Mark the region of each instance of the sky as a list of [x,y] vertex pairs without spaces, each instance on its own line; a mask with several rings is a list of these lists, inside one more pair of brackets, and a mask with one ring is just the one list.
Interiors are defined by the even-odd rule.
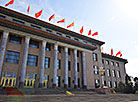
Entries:
[[[138,77],[138,29],[137,31],[138,23],[138,0],[15,0],[13,5],[9,5],[7,8],[23,13],[30,16],[34,17],[35,13],[43,9],[43,13],[42,14],[38,19],[40,19],[53,24],[60,26],[64,28],[73,22],[75,23],[75,26],[68,29],[79,33],[79,32],[82,26],[84,26],[84,30],[83,35],[86,36],[105,42],[104,46],[103,44],[103,49],[104,53],[106,53],[110,54],[111,50],[112,47],[113,49],[114,55],[119,51],[123,52],[122,53],[122,58],[126,59],[129,61],[126,65],[126,70],[127,74],[134,77]],[[91,33],[98,32],[98,36],[88,36],[88,32],[91,28]],[[0,6],[3,6],[11,0],[0,0]],[[58,24],[55,22],[62,19],[65,18],[65,24]],[[55,14],[55,18],[54,20],[53,18],[51,22],[48,21],[49,17],[54,14]],[[28,15],[27,10],[29,4],[30,6],[30,12]]]

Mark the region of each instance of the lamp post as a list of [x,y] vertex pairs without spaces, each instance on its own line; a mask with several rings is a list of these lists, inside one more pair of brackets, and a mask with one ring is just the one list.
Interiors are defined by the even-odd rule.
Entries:
[[104,86],[104,80],[105,68],[104,67],[100,67],[99,71],[101,76],[102,81],[102,85],[101,88],[105,87]]

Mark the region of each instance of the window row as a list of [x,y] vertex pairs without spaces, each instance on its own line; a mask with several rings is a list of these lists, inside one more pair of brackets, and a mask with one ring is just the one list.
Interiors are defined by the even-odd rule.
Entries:
[[[114,66],[119,67],[119,63],[117,61],[116,63],[112,61],[111,60],[111,64],[110,62],[111,66]],[[105,62],[106,65],[109,65],[109,61],[107,59]],[[104,64],[104,59],[102,59],[102,63]]]
[[[7,51],[6,56],[5,62],[11,63],[18,64],[19,62],[20,53],[18,52],[11,51]],[[28,54],[27,65],[30,66],[37,66],[38,58],[38,56],[34,55]],[[50,58],[46,57],[45,58],[45,66],[44,64],[45,68],[50,68]],[[61,60],[58,59],[57,62],[57,69],[61,69]],[[68,61],[68,69],[70,72],[71,68],[71,61]],[[79,63],[77,63],[77,67],[78,73],[80,71],[79,68],[79,66],[80,68]]]
[[[97,66],[93,66],[93,73],[96,75],[100,74],[99,73],[99,67]],[[107,71],[107,76],[111,76],[111,74],[110,69],[105,70]],[[116,77],[116,73],[115,70],[112,70],[112,76],[115,77]],[[120,78],[121,76],[120,71],[117,71],[117,77]]]
[[[21,44],[22,38],[22,37],[15,35],[11,35],[10,33],[9,38],[9,42],[12,43],[17,44]],[[38,48],[39,48],[39,41],[33,40],[31,39],[29,43],[29,47]],[[51,45],[52,44],[48,43],[46,45],[46,51],[51,51]],[[61,51],[62,47],[58,46],[58,48],[57,53],[61,53]],[[68,49],[68,55],[71,55],[71,49]],[[77,56],[78,58],[80,53],[78,50],[77,52]]]
[[[107,85],[105,80],[104,82],[104,86],[108,86],[108,88],[112,88],[112,82],[111,81],[107,81]],[[99,88],[100,87],[100,83],[99,79],[95,79],[95,88]],[[117,88],[117,82],[115,80],[113,83],[113,88]]]

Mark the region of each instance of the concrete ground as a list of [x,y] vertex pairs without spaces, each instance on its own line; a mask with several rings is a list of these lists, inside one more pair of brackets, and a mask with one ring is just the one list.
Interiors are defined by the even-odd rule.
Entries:
[[107,94],[109,95],[105,94],[107,95],[103,94],[76,94],[73,96],[68,96],[64,94],[54,94],[52,95],[33,95],[17,96],[12,96],[0,95],[0,102],[138,102],[138,94]]

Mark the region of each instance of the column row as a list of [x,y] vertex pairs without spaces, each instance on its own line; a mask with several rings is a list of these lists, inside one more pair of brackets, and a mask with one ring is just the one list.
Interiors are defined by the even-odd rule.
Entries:
[[[30,37],[28,36],[25,37],[25,42],[24,46],[22,63],[21,74],[19,85],[19,87],[24,87],[24,84],[26,72],[27,63],[28,53]],[[0,78],[1,80],[2,67],[4,59],[5,52],[7,43],[7,39],[8,39],[9,32],[5,31],[4,30],[3,35],[0,51]],[[43,87],[43,83],[44,83],[43,81],[44,75],[45,53],[46,43],[47,43],[46,41],[42,41],[41,59],[40,66],[40,72],[39,87]],[[53,52],[54,57],[53,62],[54,62],[53,69],[53,85],[52,85],[54,89],[56,87],[57,79],[57,56],[58,44],[54,44],[54,54]],[[64,88],[67,88],[68,86],[68,47],[65,47],[64,58],[65,56],[64,60],[65,58],[64,65]],[[77,49],[74,49],[74,88],[77,88],[78,84],[78,79],[77,62]],[[82,71],[83,83],[83,87],[85,88],[87,87],[86,74],[86,65],[85,56],[85,52],[82,52],[82,67],[83,73]]]

